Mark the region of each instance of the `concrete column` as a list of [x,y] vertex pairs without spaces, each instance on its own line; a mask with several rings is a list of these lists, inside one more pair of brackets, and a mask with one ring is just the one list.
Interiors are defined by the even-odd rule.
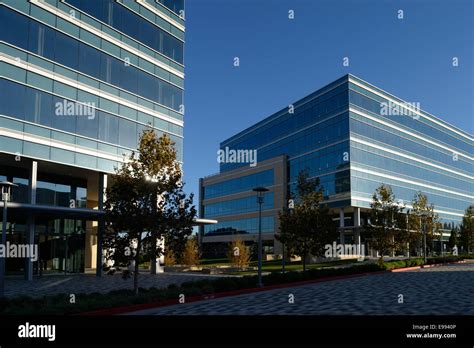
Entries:
[[36,198],[37,178],[37,171],[38,165],[37,161],[32,161],[32,163],[29,178],[29,199],[31,204],[36,204]]
[[[28,185],[29,203],[32,204],[36,204],[37,173],[37,169],[38,165],[37,161],[32,161],[32,162],[29,174],[29,187]],[[26,240],[27,244],[31,245],[35,245],[35,219],[33,214],[29,211],[27,218],[26,236]],[[24,275],[26,280],[31,281],[33,280],[33,259],[30,257],[25,260],[25,271]],[[38,250],[39,253],[39,247]]]
[[[102,276],[103,254],[102,246],[103,240],[103,236],[105,229],[105,222],[103,217],[99,217],[98,227],[97,232],[97,246],[96,269],[96,276],[100,277]],[[101,172],[99,175],[98,200],[98,210],[103,212],[104,208],[105,194],[105,190],[107,186],[107,175]]]
[[362,253],[361,249],[361,245],[360,226],[360,208],[356,207],[354,209],[354,214],[353,218],[354,224],[354,242],[357,246],[357,247],[361,254]]
[[354,209],[354,227],[360,227],[360,208],[356,207]]

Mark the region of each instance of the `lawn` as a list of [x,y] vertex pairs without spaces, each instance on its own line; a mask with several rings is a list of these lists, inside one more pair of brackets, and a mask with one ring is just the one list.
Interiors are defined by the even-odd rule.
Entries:
[[[307,270],[312,269],[332,267],[342,265],[346,265],[354,263],[359,263],[354,259],[349,260],[338,260],[318,263],[308,264],[306,266]],[[282,260],[272,260],[270,261],[262,261],[262,272],[278,272],[282,271]],[[205,259],[200,261],[200,266],[208,267],[227,266],[231,266],[231,262],[227,259],[223,258],[221,259]],[[286,261],[285,267],[285,271],[293,271],[302,270],[303,266],[301,261],[293,261],[295,262]],[[257,270],[253,271],[244,271],[230,272],[227,274],[246,275],[256,274]],[[250,262],[249,267],[257,267],[259,262],[254,260]]]

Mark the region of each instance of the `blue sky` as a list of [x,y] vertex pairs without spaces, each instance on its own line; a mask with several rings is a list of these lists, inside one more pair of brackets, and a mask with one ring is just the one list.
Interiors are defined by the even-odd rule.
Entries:
[[[187,193],[194,192],[198,203],[198,178],[218,172],[217,153],[220,142],[341,76],[351,73],[409,102],[419,102],[422,109],[470,133],[474,133],[474,73],[473,69],[474,53],[474,11],[473,0],[226,0],[186,0],[185,87],[185,108],[184,169]],[[453,68],[452,57],[458,57],[460,66]],[[240,67],[233,67],[234,56],[240,58]],[[349,67],[343,67],[342,57],[349,57]],[[295,19],[288,19],[288,10],[294,10]],[[402,20],[396,18],[400,9],[404,11]]]

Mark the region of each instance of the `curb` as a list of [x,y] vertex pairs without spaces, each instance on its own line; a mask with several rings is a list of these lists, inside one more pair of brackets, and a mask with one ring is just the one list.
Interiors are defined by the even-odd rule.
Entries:
[[[331,281],[339,280],[362,277],[366,276],[400,272],[425,268],[437,267],[449,264],[465,263],[462,261],[454,261],[456,262],[451,262],[429,265],[408,267],[390,270],[386,270],[353,274],[348,275],[334,276],[310,280],[272,285],[268,286],[243,289],[200,295],[195,295],[186,297],[186,304],[195,302],[234,296],[252,293],[257,293],[276,289],[289,288],[297,286],[312,284]],[[178,299],[170,299],[161,301],[139,304],[92,311],[74,314],[73,316],[105,316],[125,314],[144,310],[165,307],[180,304]]]
[[398,272],[402,272],[406,271],[419,269],[424,268],[431,268],[438,267],[449,264],[456,264],[465,263],[464,259],[460,261],[455,261],[442,263],[434,264],[430,264],[418,266],[407,267],[403,268],[399,268],[390,270],[390,272],[394,273]]

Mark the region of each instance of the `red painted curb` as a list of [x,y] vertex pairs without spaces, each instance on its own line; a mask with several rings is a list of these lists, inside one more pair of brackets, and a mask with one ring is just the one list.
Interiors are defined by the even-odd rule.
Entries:
[[[272,285],[259,288],[251,288],[228,291],[201,295],[197,295],[186,297],[186,303],[201,301],[244,294],[261,292],[275,289],[288,288],[303,285],[338,280],[360,277],[370,275],[376,275],[395,272],[400,272],[422,268],[423,266],[412,266],[398,269],[369,272],[338,276],[333,276],[310,280]],[[156,302],[146,303],[127,306],[116,307],[112,308],[74,314],[74,316],[99,316],[116,315],[139,311],[148,309],[164,307],[179,304],[178,298]],[[456,262],[451,262],[429,265],[423,265],[430,267],[435,267],[448,264],[465,263],[462,261],[454,261]]]
[[409,267],[394,269],[390,270],[390,272],[394,273],[398,272],[402,272],[410,270],[420,269],[422,267],[420,266],[411,266],[413,267]]

